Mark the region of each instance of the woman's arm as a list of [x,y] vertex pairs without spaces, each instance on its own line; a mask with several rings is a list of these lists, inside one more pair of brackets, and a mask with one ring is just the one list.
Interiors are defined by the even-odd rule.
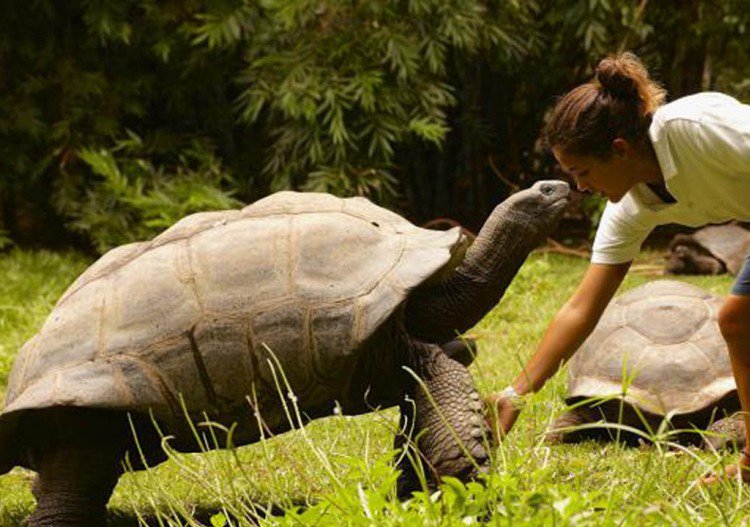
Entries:
[[[513,384],[516,393],[520,395],[539,390],[550,377],[571,357],[596,326],[602,314],[622,282],[630,266],[630,262],[620,264],[591,264],[575,292],[558,312],[549,326],[537,350],[528,362]],[[488,400],[497,407],[497,420],[501,436],[510,431],[519,413],[510,400],[499,395],[492,395]]]

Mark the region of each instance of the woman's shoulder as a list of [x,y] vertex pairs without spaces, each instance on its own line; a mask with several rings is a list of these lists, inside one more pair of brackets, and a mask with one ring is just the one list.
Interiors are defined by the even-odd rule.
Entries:
[[721,119],[724,114],[731,115],[738,111],[750,111],[750,108],[731,96],[718,92],[702,92],[679,98],[664,105],[657,109],[654,115],[654,121],[662,124],[677,120],[703,122],[710,121],[717,117]]
[[745,144],[750,130],[750,105],[747,105],[728,95],[716,92],[705,92],[683,97],[664,105],[655,112],[649,131],[650,136],[655,144],[667,145],[674,150],[688,149],[714,151],[717,144],[729,143]]

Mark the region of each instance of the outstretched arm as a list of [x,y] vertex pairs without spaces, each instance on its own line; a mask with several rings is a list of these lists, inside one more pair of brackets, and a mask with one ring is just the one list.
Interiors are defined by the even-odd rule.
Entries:
[[[545,383],[575,352],[596,326],[602,314],[622,282],[630,266],[630,262],[620,264],[591,264],[575,292],[558,312],[548,327],[537,350],[528,362],[513,384],[516,393],[521,395],[539,390]],[[489,397],[489,402],[496,406],[499,431],[502,436],[510,431],[518,416],[519,412],[508,399],[496,394]]]

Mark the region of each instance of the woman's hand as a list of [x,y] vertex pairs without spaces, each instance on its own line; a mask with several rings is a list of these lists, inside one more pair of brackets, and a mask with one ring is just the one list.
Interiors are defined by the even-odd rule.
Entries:
[[520,411],[510,397],[507,397],[500,393],[493,393],[486,397],[485,402],[488,412],[488,423],[496,442],[502,441],[510,431],[518,418]]
[[739,462],[726,467],[723,473],[713,473],[703,476],[700,480],[700,485],[710,485],[715,484],[722,480],[733,480],[738,477],[738,473],[744,483],[750,483],[750,455],[743,450],[740,455]]
[[[539,390],[544,384],[573,354],[592,331],[624,278],[630,266],[630,261],[622,264],[591,264],[574,294],[558,312],[546,331],[541,343],[512,385],[515,392],[525,395]],[[511,430],[520,412],[520,406],[517,395],[511,397],[501,392],[488,396],[485,401],[488,408],[488,423],[496,437],[496,441],[502,440]]]

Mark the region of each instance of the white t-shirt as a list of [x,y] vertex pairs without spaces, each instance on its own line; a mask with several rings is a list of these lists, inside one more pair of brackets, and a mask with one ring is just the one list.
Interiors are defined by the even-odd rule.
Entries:
[[645,183],[637,184],[617,203],[607,203],[594,240],[591,263],[617,264],[631,261],[636,257],[644,240],[656,226],[671,223],[696,227],[711,223],[722,223],[733,219],[750,221],[750,107],[726,95],[708,92],[684,97],[663,106],[655,112],[649,133],[668,190],[677,203],[664,203]]

